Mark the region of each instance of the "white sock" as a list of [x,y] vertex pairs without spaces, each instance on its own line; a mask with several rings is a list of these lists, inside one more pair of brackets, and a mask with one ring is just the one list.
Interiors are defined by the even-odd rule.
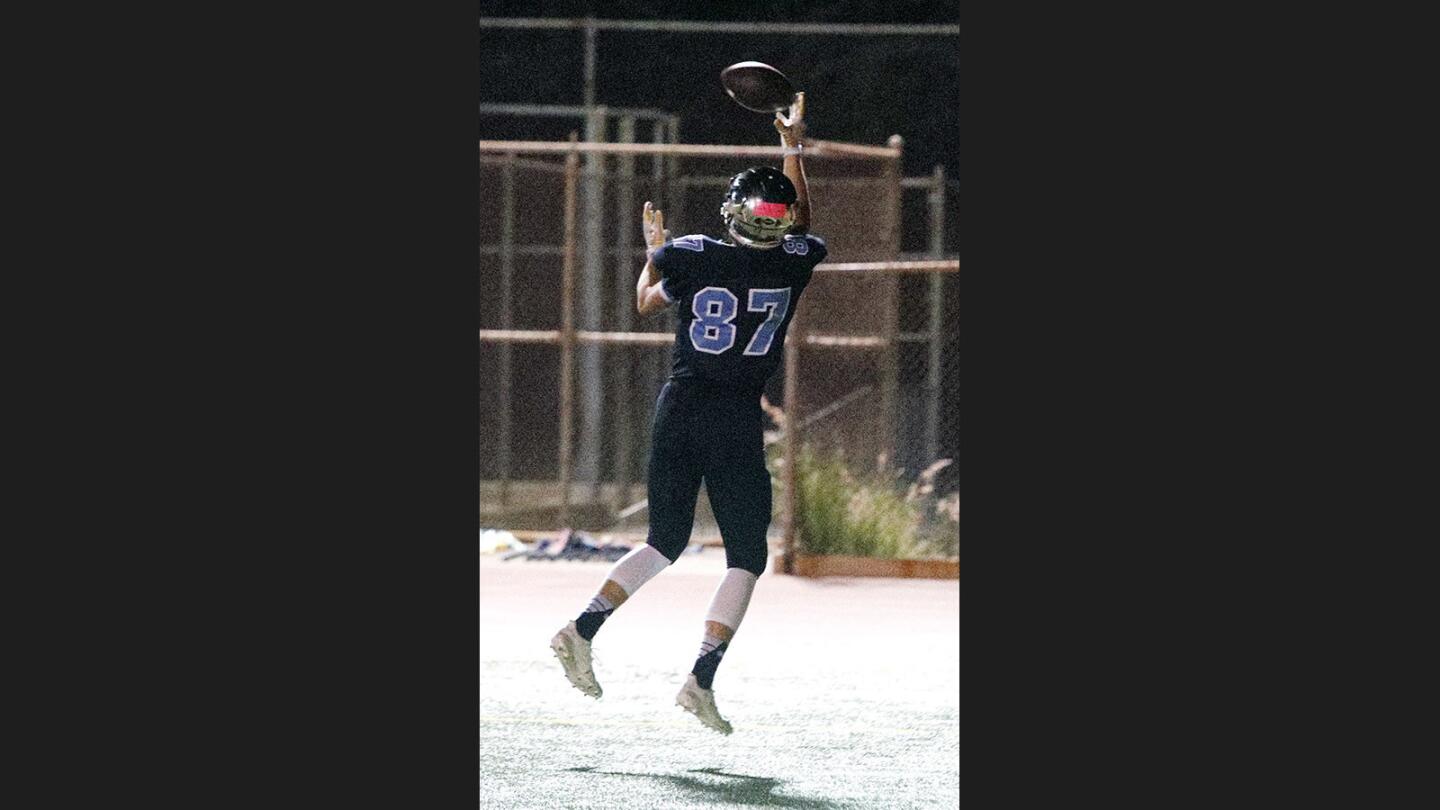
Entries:
[[739,626],[747,610],[757,579],[755,574],[740,568],[729,568],[718,587],[711,601],[705,620],[717,622],[731,629],[733,633]]
[[[628,596],[670,564],[669,559],[646,543],[634,549],[618,560],[607,575],[607,581],[615,581]],[[604,585],[601,591],[597,592],[580,616],[575,621],[577,632],[587,640],[591,640],[616,606],[614,602],[603,595]]]
[[700,688],[711,689],[716,670],[728,646],[728,641],[709,633],[709,623],[714,622],[727,627],[732,638],[746,611],[757,577],[753,574],[740,568],[730,568],[716,590],[706,617],[706,631],[692,674]]
[[646,542],[629,552],[616,562],[607,576],[607,580],[614,580],[629,595],[633,595],[639,588],[670,565],[670,560]]

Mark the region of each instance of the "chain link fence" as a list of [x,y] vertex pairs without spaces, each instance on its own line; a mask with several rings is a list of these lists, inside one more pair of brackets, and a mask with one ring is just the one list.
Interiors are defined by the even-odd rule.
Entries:
[[[663,210],[672,237],[693,233],[723,237],[719,206],[730,177],[749,166],[781,164],[779,148],[663,143],[669,133],[655,126],[652,143],[637,143],[634,121],[619,122],[616,143],[481,142],[480,338],[482,523],[518,529],[644,532],[645,467],[655,398],[668,374],[675,326],[673,313],[641,317],[634,310],[634,285],[645,258],[639,212],[647,199]],[[767,385],[766,398],[795,430],[777,451],[790,460],[803,444],[816,453],[841,455],[859,471],[912,480],[939,459],[954,459],[958,395],[955,318],[958,307],[958,261],[945,260],[944,175],[901,178],[901,142],[895,137],[885,148],[808,140],[806,165],[816,234],[826,239],[830,251],[798,306],[784,368]],[[697,513],[697,535],[718,535],[703,495]],[[937,495],[948,487],[954,464],[932,484]],[[781,518],[774,530],[784,532],[791,522]]]

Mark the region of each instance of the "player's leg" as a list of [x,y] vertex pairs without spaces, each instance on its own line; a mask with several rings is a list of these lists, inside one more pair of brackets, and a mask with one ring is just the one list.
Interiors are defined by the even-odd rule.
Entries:
[[603,584],[574,623],[579,635],[587,641],[592,640],[605,620],[638,589],[668,566],[671,561],[649,544],[644,544],[625,554],[610,570]]
[[694,515],[704,468],[703,447],[697,445],[703,426],[703,418],[697,419],[697,411],[704,403],[698,403],[695,388],[671,382],[666,384],[658,398],[647,470],[647,490],[649,526],[647,544],[673,563],[687,546],[693,529]]
[[729,568],[715,593],[706,616],[704,634],[699,655],[676,700],[677,704],[694,714],[707,726],[723,734],[731,734],[731,724],[720,714],[715,704],[712,686],[716,670],[748,606],[757,576],[743,569]]
[[591,651],[591,641],[605,619],[642,585],[669,565],[670,561],[648,544],[637,547],[616,562],[609,572],[603,584],[582,613],[558,632],[552,639],[551,646],[572,685],[588,696],[599,698],[604,693],[594,674]]
[[725,441],[716,443],[707,455],[704,480],[726,550],[727,570],[712,599],[698,656],[677,702],[700,718],[706,725],[728,735],[732,727],[714,708],[713,679],[720,663],[747,610],[758,577],[764,570],[768,551],[766,539],[772,504],[770,477],[766,469],[759,409],[746,402],[721,404],[716,410],[725,417],[717,422]]
[[700,480],[701,465],[690,456],[686,439],[684,411],[672,386],[667,384],[658,398],[649,465],[649,506],[651,525],[647,543],[626,554],[611,569],[602,585],[579,616],[556,634],[551,645],[570,682],[587,695],[598,698],[602,693],[591,664],[591,641],[610,614],[647,582],[675,560],[688,542]]
[[576,621],[577,631],[587,641],[591,640],[608,616],[642,586],[676,559],[688,543],[692,529],[700,479],[700,465],[690,458],[685,445],[686,437],[675,434],[666,423],[663,430],[656,433],[650,457],[648,486],[650,526],[646,544],[634,549],[621,558],[611,570],[602,586]]
[[[747,458],[732,458],[733,467],[712,469],[704,480],[723,540],[727,561],[727,571],[715,593],[706,617],[707,633],[693,671],[701,688],[711,689],[715,671],[748,606],[756,581],[765,568],[768,550],[766,538],[772,504],[770,479],[761,453]],[[711,632],[712,626],[720,628],[718,632]]]

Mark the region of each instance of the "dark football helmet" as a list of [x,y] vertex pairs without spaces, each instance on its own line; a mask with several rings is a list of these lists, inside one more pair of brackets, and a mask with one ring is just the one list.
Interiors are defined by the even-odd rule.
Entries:
[[726,196],[721,206],[721,214],[730,235],[738,244],[752,248],[765,249],[776,247],[794,224],[797,193],[793,183],[780,170],[766,166],[747,169],[733,176]]

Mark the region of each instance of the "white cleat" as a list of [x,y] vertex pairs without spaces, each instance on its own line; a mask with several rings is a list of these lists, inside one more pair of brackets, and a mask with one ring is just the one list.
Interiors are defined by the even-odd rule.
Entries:
[[599,699],[603,693],[593,673],[591,655],[591,642],[583,638],[577,631],[575,622],[571,621],[552,638],[550,645],[553,652],[562,665],[565,674],[570,683],[587,696]]
[[701,688],[698,684],[694,673],[688,676],[685,684],[676,697],[676,704],[695,716],[706,726],[724,735],[729,735],[733,731],[731,724],[720,715],[715,704],[713,690]]

